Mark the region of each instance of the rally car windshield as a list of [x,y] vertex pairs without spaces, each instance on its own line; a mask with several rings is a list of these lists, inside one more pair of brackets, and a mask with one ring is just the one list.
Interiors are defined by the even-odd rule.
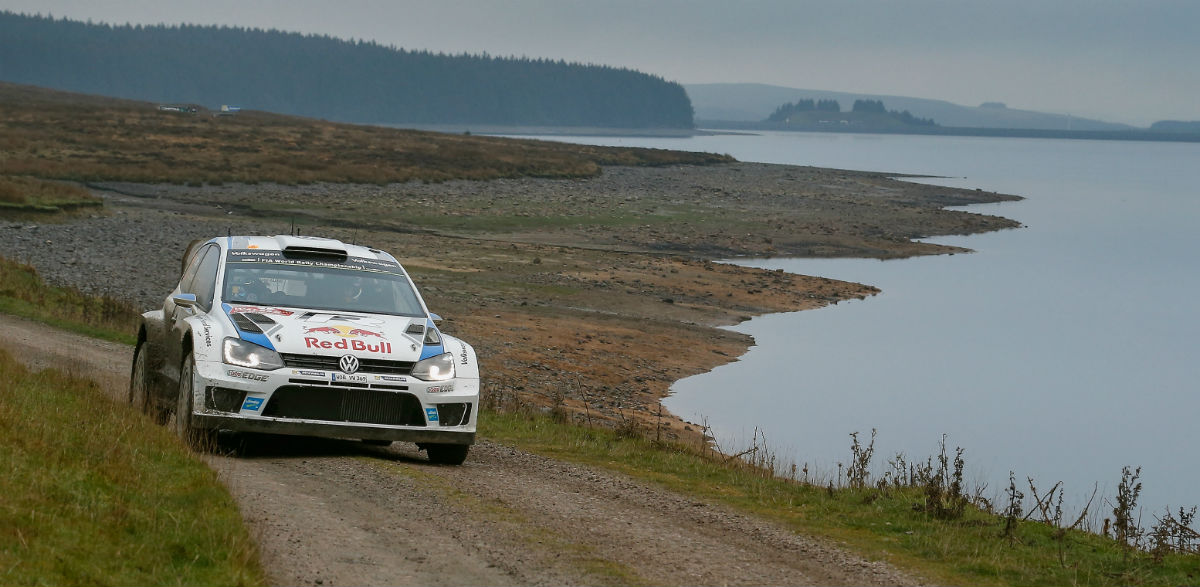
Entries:
[[266,263],[261,262],[229,262],[226,267],[223,300],[230,303],[388,314],[407,316],[423,316],[424,311],[410,283],[402,274],[351,267],[337,267],[323,264],[313,265],[282,263]]

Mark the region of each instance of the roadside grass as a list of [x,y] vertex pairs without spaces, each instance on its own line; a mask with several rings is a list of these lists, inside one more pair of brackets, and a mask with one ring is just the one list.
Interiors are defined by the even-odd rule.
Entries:
[[1047,523],[1017,519],[1006,536],[1006,518],[967,503],[957,518],[931,514],[928,487],[882,482],[851,488],[844,484],[808,484],[775,475],[774,458],[760,454],[751,462],[717,453],[705,448],[658,442],[623,429],[593,428],[555,420],[554,415],[491,408],[480,420],[480,436],[547,456],[599,467],[662,485],[668,489],[777,521],[803,533],[824,537],[872,558],[885,560],[937,584],[1005,585],[1183,585],[1200,583],[1200,555],[1172,553],[1157,555],[1125,545],[1111,538],[1077,530],[1061,530]]
[[102,207],[103,201],[85,189],[75,185],[23,176],[0,175],[0,216],[20,218],[34,216],[38,217],[85,208],[97,208]]
[[93,337],[131,345],[135,343],[139,313],[131,304],[109,297],[90,296],[72,288],[53,286],[45,283],[32,266],[0,257],[0,312],[16,315]]
[[260,585],[266,583],[254,542],[243,525],[237,506],[218,480],[215,473],[195,457],[164,428],[109,398],[96,384],[53,370],[31,373],[0,350],[0,471],[0,574],[0,585],[94,585]]

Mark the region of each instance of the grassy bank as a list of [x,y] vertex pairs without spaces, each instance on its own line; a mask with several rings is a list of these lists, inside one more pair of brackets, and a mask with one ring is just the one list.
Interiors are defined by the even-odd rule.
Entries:
[[523,410],[497,412],[494,408],[480,419],[482,436],[554,458],[603,468],[662,485],[672,490],[780,522],[798,532],[824,537],[921,575],[936,584],[1002,585],[1193,585],[1200,581],[1200,555],[1133,548],[1114,539],[1032,520],[990,513],[968,502],[965,496],[951,497],[952,464],[939,472],[937,458],[925,477],[871,479],[864,474],[856,483],[839,483],[840,487],[796,482],[772,474],[773,458],[761,453],[750,463],[699,447],[656,442],[652,431],[585,427],[556,421],[552,416]]
[[135,341],[139,314],[132,305],[112,298],[90,296],[71,288],[51,286],[45,283],[32,266],[0,257],[0,312],[24,317],[93,337],[133,345]]
[[93,384],[53,370],[31,373],[0,351],[0,490],[0,576],[0,585],[83,584],[110,585],[255,585],[265,583],[254,545],[230,496],[208,467],[189,453],[166,429],[116,403]]
[[0,175],[0,217],[20,217],[33,215],[37,217],[85,208],[98,208],[102,206],[102,200],[85,189],[75,185],[52,181],[41,180],[33,177]]

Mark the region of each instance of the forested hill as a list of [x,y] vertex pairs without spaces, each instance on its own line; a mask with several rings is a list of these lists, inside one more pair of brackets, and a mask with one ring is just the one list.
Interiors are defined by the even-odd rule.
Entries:
[[0,80],[87,93],[160,102],[193,103],[213,108],[224,105],[349,122],[574,126],[641,128],[692,128],[694,111],[682,85],[633,70],[556,61],[407,51],[373,43],[269,30],[205,26],[115,26],[16,14],[0,11]]

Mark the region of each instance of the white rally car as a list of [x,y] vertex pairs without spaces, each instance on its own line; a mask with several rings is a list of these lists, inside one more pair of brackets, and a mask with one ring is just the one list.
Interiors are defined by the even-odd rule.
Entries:
[[440,332],[413,283],[400,264],[386,252],[329,239],[283,235],[217,237],[187,250],[180,282],[161,309],[143,314],[131,374],[129,401],[164,425],[173,419],[176,433],[195,446],[222,430],[355,439],[384,444],[394,440],[416,442],[436,463],[461,464],[475,438],[480,384],[476,354],[469,344]]

